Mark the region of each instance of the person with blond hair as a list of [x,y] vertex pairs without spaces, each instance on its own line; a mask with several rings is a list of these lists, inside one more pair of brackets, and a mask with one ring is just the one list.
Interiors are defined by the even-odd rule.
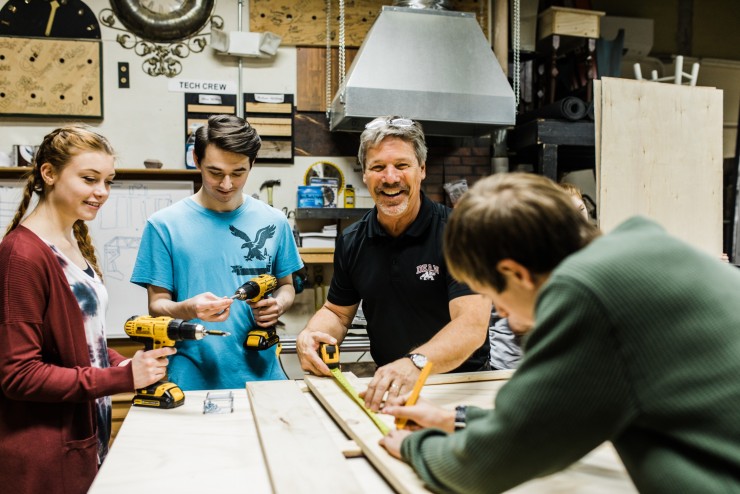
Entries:
[[425,428],[416,432],[397,430],[380,440],[390,453],[408,462],[434,492],[494,493],[504,491],[524,482],[566,468],[605,441],[611,441],[639,492],[740,492],[740,423],[735,415],[740,406],[740,331],[740,307],[735,299],[740,291],[740,271],[674,238],[655,222],[643,217],[631,217],[609,233],[601,236],[578,212],[568,195],[547,178],[535,175],[511,174],[482,179],[465,195],[451,217],[445,235],[445,254],[452,274],[492,300],[495,306],[532,324],[518,370],[496,396],[494,409],[466,408],[443,410],[422,400],[415,407],[387,406],[383,412],[406,418]]
[[[108,450],[111,422],[111,395],[144,387],[163,378],[166,372],[167,357],[175,351],[167,348],[145,352],[140,350],[132,359],[127,359],[106,345],[105,319],[108,297],[86,223],[94,219],[109,196],[111,183],[115,174],[113,149],[105,138],[84,126],[70,125],[52,131],[44,139],[37,153],[18,208],[0,245],[0,427],[0,484],[4,492],[82,493],[87,491]],[[33,193],[38,196],[38,204],[27,214]]]

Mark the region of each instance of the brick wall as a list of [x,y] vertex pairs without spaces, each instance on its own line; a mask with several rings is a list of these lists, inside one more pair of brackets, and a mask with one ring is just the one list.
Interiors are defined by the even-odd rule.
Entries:
[[422,184],[422,189],[429,198],[435,201],[450,204],[444,192],[443,184],[465,178],[469,186],[473,185],[477,180],[491,174],[491,139],[487,137],[476,138],[466,137],[457,138],[449,137],[427,136],[427,143],[428,149],[426,178]]

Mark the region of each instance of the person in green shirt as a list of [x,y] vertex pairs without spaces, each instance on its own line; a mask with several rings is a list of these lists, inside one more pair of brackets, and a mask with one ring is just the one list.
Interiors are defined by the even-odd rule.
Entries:
[[524,343],[524,357],[512,378],[498,393],[490,411],[472,407],[455,411],[442,410],[422,400],[415,407],[386,406],[384,412],[412,420],[424,428],[413,433],[407,430],[394,431],[380,441],[390,453],[408,462],[434,492],[502,492],[526,481],[566,468],[603,442],[612,441],[637,489],[642,492],[740,492],[740,303],[740,270],[667,234],[658,224],[644,217],[632,217],[606,235],[600,235],[577,211],[568,195],[546,178],[525,174],[500,174],[480,180],[458,204],[445,231],[445,253],[451,273],[515,317],[534,324]]

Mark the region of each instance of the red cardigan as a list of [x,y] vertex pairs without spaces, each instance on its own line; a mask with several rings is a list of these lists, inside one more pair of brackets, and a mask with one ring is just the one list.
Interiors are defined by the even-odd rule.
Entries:
[[131,366],[116,367],[125,358],[113,350],[108,350],[111,367],[104,369],[91,367],[81,311],[58,261],[47,245],[27,228],[18,227],[0,242],[0,390],[0,489],[6,492],[82,493],[87,491],[97,471],[97,430],[94,399],[98,397],[134,390]]

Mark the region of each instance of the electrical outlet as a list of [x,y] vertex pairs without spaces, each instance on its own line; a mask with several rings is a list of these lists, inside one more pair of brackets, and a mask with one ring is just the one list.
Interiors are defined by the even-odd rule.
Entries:
[[130,88],[130,79],[129,62],[118,62],[118,88]]

